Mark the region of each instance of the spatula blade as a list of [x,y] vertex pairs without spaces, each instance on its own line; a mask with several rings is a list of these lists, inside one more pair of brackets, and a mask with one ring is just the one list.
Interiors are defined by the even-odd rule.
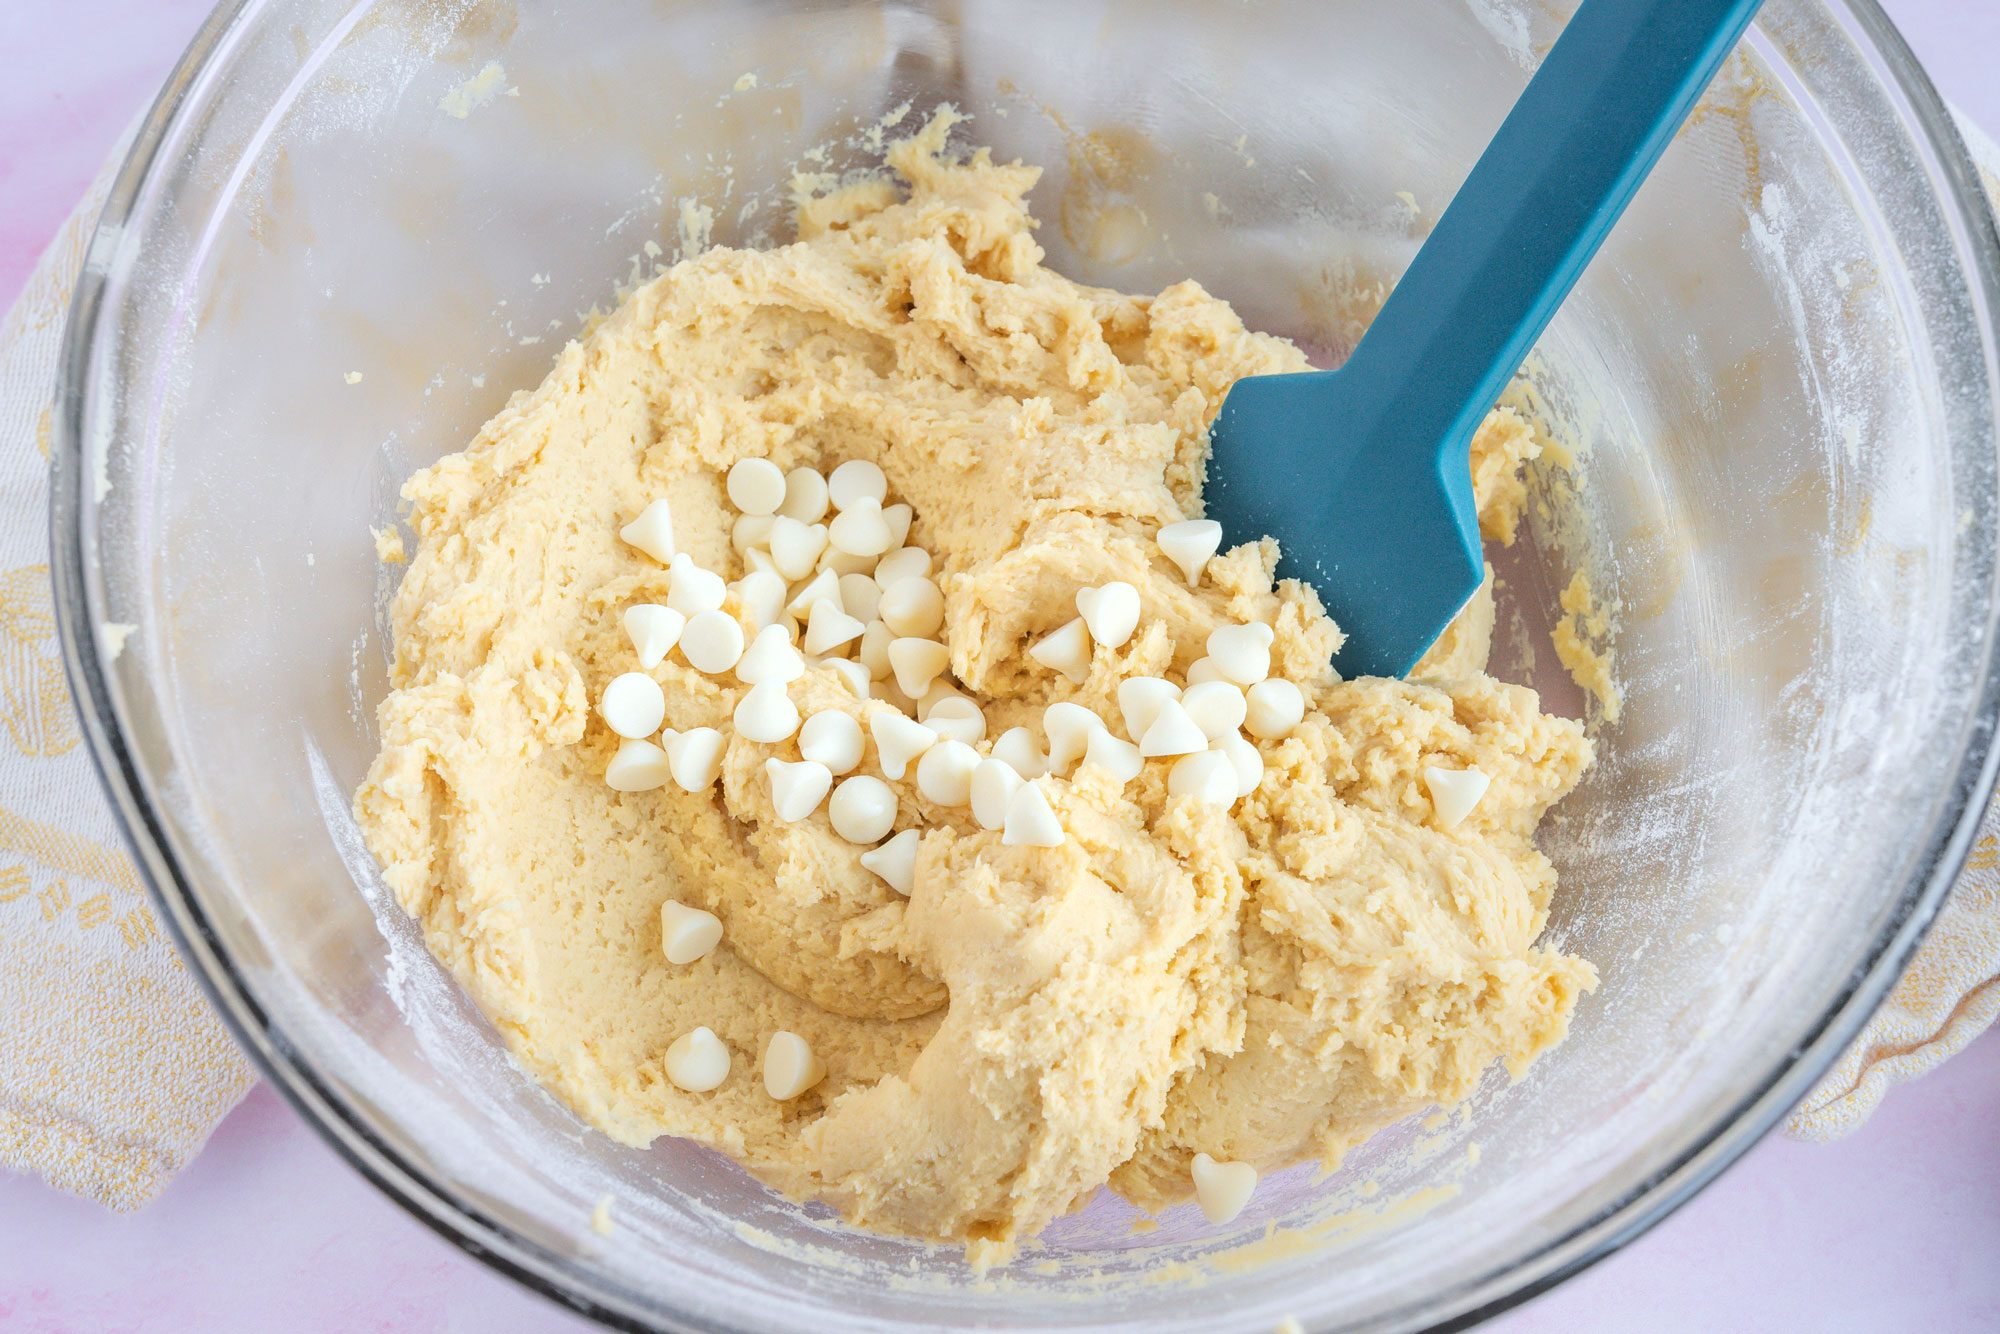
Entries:
[[1347,637],[1333,664],[1344,677],[1405,675],[1480,586],[1484,569],[1469,474],[1460,450],[1439,451],[1435,441],[1405,442],[1405,448],[1356,448],[1354,441],[1383,439],[1381,430],[1357,424],[1351,434],[1329,434],[1355,418],[1344,399],[1340,371],[1249,377],[1234,384],[1213,426],[1205,496],[1207,516],[1222,524],[1225,548],[1281,534],[1279,575],[1310,583]]

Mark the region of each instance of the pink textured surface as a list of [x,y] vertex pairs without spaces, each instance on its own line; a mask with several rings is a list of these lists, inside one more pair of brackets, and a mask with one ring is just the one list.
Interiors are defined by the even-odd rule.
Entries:
[[[1667,1330],[2000,1329],[2000,1031],[1937,1073],[1896,1092],[1862,1132],[1830,1147],[1767,1141],[1683,1210],[1626,1250],[1492,1326],[1516,1334],[1584,1328]],[[580,1330],[581,1322],[478,1265],[402,1214],[353,1173],[268,1089],[258,1089],[224,1124],[197,1163],[145,1212],[122,1218],[20,1176],[0,1176],[0,1328],[15,1334],[68,1331]],[[122,127],[145,105],[201,20],[208,0],[0,0],[0,308],[12,298]],[[2000,85],[1990,74],[2000,47],[2000,7],[1987,0],[1885,0],[1945,93],[1987,127],[2000,129]]]

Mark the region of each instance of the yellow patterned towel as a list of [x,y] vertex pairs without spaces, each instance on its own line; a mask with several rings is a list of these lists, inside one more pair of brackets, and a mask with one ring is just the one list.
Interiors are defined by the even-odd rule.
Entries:
[[[47,586],[46,475],[51,395],[67,299],[122,145],[35,270],[22,297],[0,326],[0,728],[0,1015],[0,1163],[123,1210],[144,1204],[187,1162],[254,1077],[158,926],[81,746],[59,662]],[[1992,808],[1964,875],[1907,973],[1860,1038],[1796,1112],[1786,1129],[1800,1138],[1832,1139],[1860,1125],[1892,1086],[1924,1072],[1962,1048],[2000,1016],[2000,808]],[[1960,120],[1991,196],[2000,201],[2000,147]]]
[[50,405],[68,299],[110,176],[108,168],[47,251],[0,329],[0,1016],[0,1165],[39,1173],[54,1185],[123,1210],[145,1204],[197,1152],[219,1120],[249,1089],[254,1076],[162,930],[126,853],[78,731],[59,658],[48,583],[47,484]]

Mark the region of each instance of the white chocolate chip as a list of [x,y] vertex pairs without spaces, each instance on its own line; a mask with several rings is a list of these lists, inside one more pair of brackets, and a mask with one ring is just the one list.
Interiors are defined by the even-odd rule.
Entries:
[[1010,797],[1007,802],[1002,841],[1006,846],[1056,847],[1063,843],[1066,833],[1041,787],[1034,783],[1024,783]]
[[829,709],[816,713],[806,720],[799,733],[799,748],[802,758],[822,763],[833,775],[842,775],[850,772],[859,764],[864,754],[865,742],[860,725],[852,716],[838,710]]
[[1097,644],[1113,649],[1121,647],[1129,641],[1136,628],[1141,612],[1141,601],[1137,588],[1124,581],[1113,581],[1098,587],[1079,590],[1075,600],[1081,617],[1091,637]]
[[663,498],[650,502],[637,517],[620,529],[620,537],[627,543],[637,548],[656,561],[664,565],[670,562],[674,554],[674,542],[672,518],[669,503]]
[[1166,680],[1156,677],[1133,677],[1119,683],[1116,694],[1127,737],[1135,741],[1143,737],[1164,703],[1178,700],[1182,693],[1181,688]]
[[732,721],[737,734],[748,740],[764,744],[777,744],[790,738],[800,727],[800,713],[788,695],[787,683],[773,679],[755,685],[739,699],[733,712]]
[[821,570],[803,583],[791,597],[785,607],[786,614],[796,619],[807,620],[814,606],[821,601],[830,602],[842,611],[846,610],[840,591],[840,577],[831,570]]
[[1179,702],[1212,743],[1234,735],[1246,719],[1247,704],[1243,690],[1232,682],[1222,680],[1201,683],[1188,687]]
[[918,761],[915,784],[925,799],[937,805],[957,807],[966,805],[970,799],[972,775],[983,760],[970,744],[954,739],[945,739],[924,753]]
[[939,741],[937,734],[921,724],[892,709],[871,710],[868,716],[869,726],[877,747],[879,766],[886,777],[893,780],[902,780],[910,763]]
[[1023,779],[1033,779],[1048,773],[1048,757],[1035,742],[1033,734],[1027,727],[1017,726],[1002,734],[991,747],[991,756],[1013,768]]
[[861,498],[838,512],[828,527],[828,541],[834,547],[857,557],[878,558],[896,545],[879,501]]
[[1048,739],[1048,769],[1050,773],[1061,774],[1085,754],[1091,733],[1104,728],[1103,720],[1089,708],[1072,702],[1064,701],[1047,706],[1043,716],[1043,730]]
[[919,721],[928,723],[933,712],[940,703],[949,700],[959,700],[972,703],[970,699],[956,690],[947,678],[941,674],[918,700],[915,715]]
[[888,526],[891,540],[890,549],[900,548],[907,540],[913,521],[914,513],[912,507],[907,502],[883,506],[883,517]]
[[787,485],[784,473],[766,458],[743,458],[731,466],[726,478],[726,492],[732,504],[745,515],[766,516],[775,514],[786,498]]
[[749,686],[772,682],[784,685],[802,677],[807,669],[804,659],[792,642],[785,626],[773,624],[760,629],[735,666],[736,679]]
[[889,839],[878,847],[859,856],[860,864],[884,881],[896,893],[908,897],[913,887],[915,866],[921,835],[917,829],[906,829]]
[[1236,771],[1228,756],[1217,750],[1183,755],[1169,770],[1168,789],[1169,797],[1192,797],[1205,803],[1229,808],[1236,801],[1238,782]]
[[887,647],[888,659],[899,689],[915,700],[922,698],[949,662],[949,653],[944,645],[934,640],[910,637],[900,637],[892,640]]
[[788,1101],[801,1095],[822,1081],[825,1076],[825,1068],[806,1040],[797,1034],[782,1029],[774,1032],[766,1047],[763,1065],[763,1081],[768,1096],[778,1101]]
[[669,1046],[664,1059],[664,1067],[669,1080],[682,1090],[692,1093],[703,1093],[719,1087],[728,1077],[731,1060],[728,1048],[707,1026],[700,1026],[679,1038]]
[[886,702],[910,717],[915,718],[917,711],[917,702],[912,700],[899,688],[892,677],[871,682],[871,698]]
[[731,526],[731,546],[738,554],[747,558],[752,551],[762,550],[768,552],[769,535],[774,524],[774,516],[745,514],[738,517]]
[[1208,745],[1207,736],[1178,700],[1164,700],[1139,741],[1141,752],[1147,758],[1178,756],[1204,751]]
[[880,557],[873,576],[884,591],[899,579],[909,577],[928,577],[933,565],[931,554],[927,550],[917,547],[900,547]]
[[622,617],[623,627],[637,654],[641,669],[649,670],[659,665],[674,648],[687,620],[680,612],[659,604],[636,604],[626,609]]
[[660,729],[666,710],[664,693],[658,683],[643,672],[628,672],[615,677],[607,684],[600,698],[599,713],[614,733],[627,738],[647,738]]
[[704,792],[714,785],[720,775],[726,740],[720,730],[710,727],[697,727],[683,731],[666,733],[664,742],[675,785],[690,793]]
[[867,667],[858,662],[842,659],[822,659],[819,665],[830,668],[857,699],[866,700],[871,697],[871,679]]
[[1197,1201],[1204,1215],[1211,1224],[1224,1225],[1237,1217],[1250,1200],[1258,1183],[1258,1175],[1252,1164],[1236,1162],[1219,1162],[1204,1152],[1193,1156],[1191,1174]]
[[731,670],[740,659],[745,647],[743,629],[735,618],[720,610],[708,610],[691,617],[682,633],[679,648],[687,662],[697,669],[712,675],[718,675]]
[[1476,807],[1490,786],[1490,778],[1481,770],[1471,765],[1458,771],[1429,764],[1422,769],[1423,779],[1432,801],[1438,825],[1447,830],[1456,828]]
[[1278,677],[1257,682],[1248,689],[1245,729],[1261,740],[1277,740],[1289,735],[1302,720],[1305,712],[1305,700],[1302,690],[1290,681]]
[[[749,572],[777,574],[776,564],[767,548],[761,547],[753,547],[743,554],[746,567]],[[785,583],[782,576],[778,576],[781,586]]]
[[782,821],[793,823],[804,820],[816,810],[831,788],[832,776],[826,766],[814,761],[787,762],[776,758],[766,760],[765,768],[776,815]]
[[866,573],[855,572],[841,575],[837,581],[837,589],[842,609],[865,624],[876,620],[882,590],[875,579]]
[[817,567],[820,571],[830,571],[838,578],[853,575],[872,575],[872,571],[878,560],[875,556],[856,555],[842,550],[830,542],[820,556]]
[[[896,686],[896,678],[892,677],[868,684],[868,698],[879,700],[893,704],[911,718],[916,718],[916,702]],[[918,718],[918,722],[922,722],[922,718]]]
[[986,720],[983,712],[974,700],[954,694],[937,701],[929,707],[921,710],[923,724],[938,734],[940,738],[959,741],[971,745],[985,738]]
[[801,465],[789,471],[785,476],[786,488],[785,497],[779,508],[779,514],[808,525],[817,523],[826,513],[829,497],[826,479],[815,469]]
[[704,957],[713,950],[723,936],[723,926],[719,918],[707,911],[687,906],[668,898],[661,906],[661,929],[663,950],[668,962],[677,965],[690,964]]
[[649,740],[623,739],[605,771],[605,781],[614,791],[632,793],[654,790],[663,786],[670,780],[670,768],[667,753]]
[[829,816],[835,832],[848,841],[857,844],[873,844],[884,838],[893,827],[897,811],[897,801],[893,790],[881,780],[869,775],[856,775],[845,779],[834,789],[829,805]]
[[817,523],[809,525],[781,514],[774,523],[769,535],[771,556],[777,571],[789,581],[798,581],[813,573],[820,556],[827,546],[827,527]]
[[1263,757],[1255,745],[1238,734],[1224,738],[1214,748],[1228,758],[1236,778],[1236,797],[1245,797],[1254,792],[1261,783],[1265,768]]
[[1136,778],[1143,771],[1144,761],[1137,744],[1115,737],[1107,728],[1101,727],[1091,733],[1088,739],[1084,760],[1086,766],[1096,765],[1112,774],[1122,784]]
[[1081,684],[1088,675],[1091,659],[1090,641],[1084,621],[1079,617],[1068,622],[1030,647],[1027,654],[1034,660],[1062,674],[1073,683]]
[[1253,624],[1220,626],[1210,633],[1206,642],[1207,655],[1224,677],[1246,688],[1264,680],[1269,676],[1271,631],[1269,626]]
[[1189,688],[1208,682],[1228,680],[1212,658],[1202,657],[1191,664],[1186,674],[1185,683]]
[[783,578],[774,569],[752,570],[731,585],[743,617],[752,631],[759,631],[776,623],[781,617],[787,597],[787,586]]
[[812,604],[804,642],[805,651],[817,655],[826,654],[839,647],[859,639],[866,629],[862,622],[842,611],[835,601],[823,600]]
[[890,676],[893,670],[887,649],[896,636],[884,623],[878,621],[870,624],[864,632],[856,658],[867,670],[872,680],[881,680]]
[[935,636],[943,625],[945,606],[942,594],[936,583],[924,576],[911,576],[883,586],[877,614],[897,635],[924,638]]
[[666,602],[669,607],[690,619],[701,613],[717,610],[723,606],[727,595],[727,585],[721,576],[698,565],[690,554],[681,551],[672,558],[669,576],[669,591]]
[[846,511],[862,501],[871,501],[878,506],[885,500],[887,493],[887,479],[881,468],[871,460],[855,459],[841,463],[828,475],[827,484],[830,501],[837,510]]
[[1014,793],[1025,784],[1023,777],[1005,761],[990,757],[981,761],[972,774],[969,787],[969,798],[975,819],[985,830],[1001,830],[1004,826],[1008,804]]
[[1189,587],[1196,586],[1209,561],[1219,549],[1223,533],[1219,523],[1206,519],[1184,521],[1164,526],[1157,531],[1156,540],[1160,549],[1182,572]]

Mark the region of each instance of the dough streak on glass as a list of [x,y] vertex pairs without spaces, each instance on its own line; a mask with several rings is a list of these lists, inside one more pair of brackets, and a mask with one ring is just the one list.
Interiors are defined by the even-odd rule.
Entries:
[[[394,605],[393,691],[380,708],[382,749],[355,801],[392,889],[529,1069],[594,1125],[630,1145],[673,1134],[713,1144],[786,1193],[823,1199],[863,1226],[968,1243],[990,1260],[1108,1184],[1147,1208],[1186,1198],[1194,1153],[1271,1168],[1309,1155],[1331,1159],[1411,1111],[1463,1098],[1496,1060],[1517,1072],[1562,1035],[1592,966],[1537,942],[1556,880],[1533,832],[1590,761],[1581,727],[1540,712],[1535,694],[1485,676],[1490,589],[1413,682],[1332,679],[1326,665],[1340,635],[1308,588],[1272,583],[1270,542],[1219,555],[1193,589],[1153,543],[1157,527],[1199,514],[1206,425],[1237,377],[1304,368],[1297,348],[1255,332],[1192,281],[1144,298],[1078,285],[1044,268],[1025,199],[1037,169],[946,155],[947,113],[888,155],[896,176],[801,203],[798,243],[761,253],[717,248],[645,285],[454,454],[405,487],[417,544]],[[1232,811],[1168,800],[1160,761],[1120,791],[1085,772],[1068,796],[1063,847],[1007,847],[966,812],[928,808],[909,774],[893,787],[926,828],[907,900],[867,870],[820,812],[794,825],[775,820],[762,765],[797,750],[737,738],[729,723],[742,683],[662,662],[668,728],[718,727],[729,735],[719,788],[618,794],[602,778],[617,741],[589,707],[612,677],[635,668],[622,609],[667,598],[668,574],[617,534],[654,497],[670,498],[678,545],[711,571],[738,576],[722,479],[746,455],[789,468],[869,458],[919,516],[911,539],[936,553],[953,675],[985,708],[992,738],[1071,698],[1119,726],[1118,681],[1186,671],[1216,626],[1255,620],[1275,627],[1271,671],[1306,688],[1305,721],[1265,750],[1266,779]],[[1027,656],[1027,646],[1076,616],[1075,592],[1115,580],[1140,590],[1140,628],[1076,686]],[[1500,411],[1475,441],[1475,474],[1489,536],[1511,531],[1533,433]],[[669,1044],[698,1025],[712,1029],[734,1056],[729,1080],[711,1093],[682,1092],[662,1069]],[[774,1101],[756,1072],[771,1034],[798,1033],[825,1064],[826,1079],[794,1100]],[[1456,831],[1436,829],[1420,774],[1425,764],[1483,769],[1492,789]],[[722,919],[723,944],[685,967],[664,960],[659,915],[668,898]],[[861,708],[831,670],[816,668],[791,687],[801,714]]]

